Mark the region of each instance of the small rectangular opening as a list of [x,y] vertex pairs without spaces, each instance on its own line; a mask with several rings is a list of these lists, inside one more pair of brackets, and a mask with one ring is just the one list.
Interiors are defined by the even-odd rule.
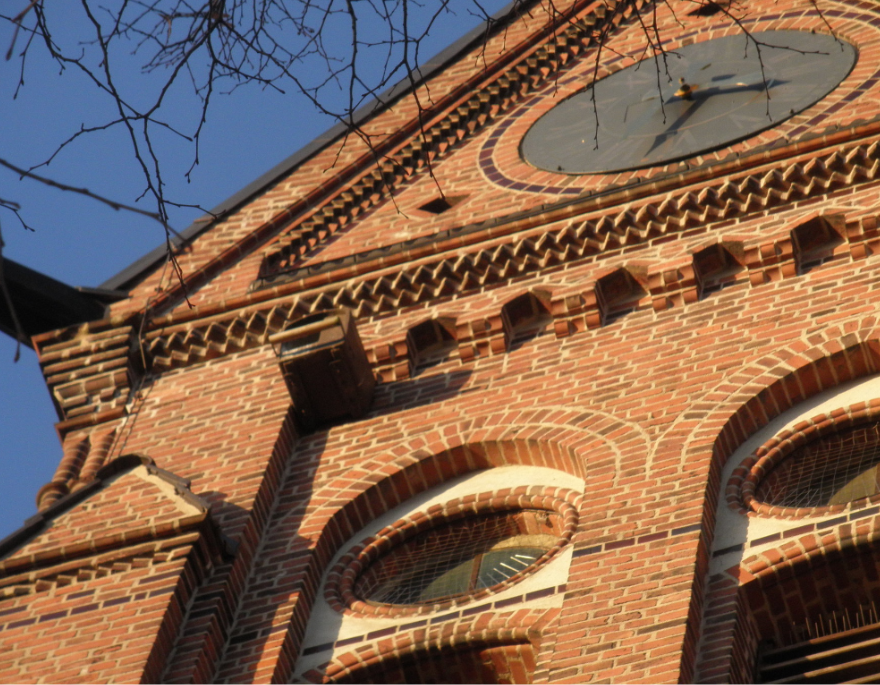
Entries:
[[724,7],[717,3],[709,1],[702,4],[696,9],[688,13],[688,16],[696,16],[703,17],[712,16],[722,11]]
[[420,210],[434,214],[440,214],[447,211],[466,199],[467,195],[460,195],[458,196],[440,196],[419,207]]

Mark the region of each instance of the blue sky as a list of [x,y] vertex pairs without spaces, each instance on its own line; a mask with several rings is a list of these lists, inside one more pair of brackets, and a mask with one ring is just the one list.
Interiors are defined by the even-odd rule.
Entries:
[[[167,135],[159,139],[169,197],[209,209],[236,192],[330,127],[335,121],[316,112],[304,97],[250,86],[214,100],[200,146],[200,164],[188,183],[183,175],[192,160],[193,149]],[[24,219],[36,230],[26,231],[11,213],[0,210],[5,256],[73,286],[98,286],[164,240],[160,225],[131,213],[117,212],[90,200],[48,188],[0,168],[0,197],[21,203]],[[20,361],[14,364],[15,342],[0,333],[0,539],[11,532],[36,512],[35,495],[40,486],[50,480],[62,454],[53,424],[58,420],[33,352],[24,347]],[[20,64],[15,60],[0,63],[0,157],[22,166],[34,165],[49,157],[61,141],[81,127],[107,119],[107,103],[84,78],[68,70],[64,74],[38,51],[28,57],[24,86],[13,100]],[[144,187],[125,137],[119,133],[95,134],[63,151],[42,173],[69,184],[83,187],[124,202],[133,203]],[[433,31],[421,54],[428,58],[472,28],[478,21],[463,10]],[[185,116],[195,113],[195,99],[174,93],[175,114]],[[171,225],[182,231],[201,211],[183,210],[174,213]],[[5,54],[12,33],[8,26],[0,22],[0,46]],[[135,89],[143,77],[133,68],[121,75]],[[71,31],[78,25],[75,15],[58,22]],[[62,7],[75,8],[79,3],[60,3]],[[495,2],[492,11],[506,3]]]

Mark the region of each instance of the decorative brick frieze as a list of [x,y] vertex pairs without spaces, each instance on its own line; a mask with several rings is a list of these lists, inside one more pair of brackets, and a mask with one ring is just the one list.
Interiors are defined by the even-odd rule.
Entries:
[[836,247],[843,242],[845,231],[845,218],[839,214],[815,214],[814,216],[800,220],[796,226],[791,229],[791,236],[794,249],[794,257],[798,270],[798,274],[802,274],[810,268],[833,256]]
[[406,339],[406,348],[412,375],[420,368],[436,363],[449,356],[453,348],[457,349],[456,326],[455,318],[445,316],[428,320],[407,330]]
[[[353,186],[348,192],[347,199],[308,224],[308,228],[299,227],[292,232],[291,238],[265,257],[261,269],[260,277],[277,284],[277,275],[295,268],[296,262],[330,237],[343,225],[352,226],[354,217],[346,214],[352,209],[357,213],[363,203],[357,200],[366,193],[385,195],[390,189],[389,183],[410,177],[416,171],[406,155],[399,163],[383,162],[382,168],[364,176],[368,182],[363,190]],[[838,168],[834,163],[827,165],[824,161],[808,162],[806,167],[773,168],[755,180],[752,186],[756,193],[737,193],[745,209],[766,205],[769,198],[760,199],[760,195],[767,191],[775,197],[771,204],[795,201],[802,192],[799,186],[811,186],[814,176],[823,193],[832,189],[823,181]],[[508,73],[489,80],[484,84],[486,95],[474,94],[467,106],[479,107],[481,101],[493,102],[502,94],[497,81],[504,84],[505,91],[512,81],[520,81],[519,98],[553,76],[550,72],[532,78],[530,87],[527,75],[535,71],[541,61],[534,56],[523,57],[521,63],[511,68]],[[645,207],[647,216],[662,217],[661,221],[674,221],[681,230],[716,220],[723,213],[706,201],[706,197],[695,195],[686,210],[677,212],[667,218],[665,208]],[[590,44],[590,36],[595,28],[583,34],[586,24],[568,19],[569,25],[563,30],[565,52],[570,52],[569,45],[577,47],[577,53]],[[859,183],[874,175],[864,171],[844,171],[836,180],[827,182],[839,186]],[[537,51],[536,55],[552,53],[556,58],[560,53],[558,48],[546,49],[560,41],[558,35]],[[506,99],[501,107],[492,105],[492,118],[505,111],[510,103]],[[548,62],[554,69],[570,62],[570,57],[564,60],[552,59]],[[341,223],[337,217],[341,214],[347,216]],[[463,132],[456,140],[467,136],[470,132]],[[564,188],[563,191],[577,192],[576,189]],[[391,169],[395,167],[401,170],[395,174]],[[722,187],[721,192],[730,192]]]
[[798,267],[795,258],[793,241],[789,235],[772,241],[748,247],[745,252],[744,260],[749,272],[749,279],[752,286],[759,286],[798,275]]
[[586,310],[586,298],[579,292],[572,293],[561,293],[553,297],[551,301],[551,314],[553,318],[554,330],[557,338],[563,338],[586,330],[586,322],[584,314]]
[[[68,550],[73,559],[59,563],[43,565],[15,573],[0,575],[0,601],[6,598],[48,591],[58,587],[65,587],[75,583],[102,578],[115,574],[129,571],[133,568],[144,568],[168,562],[187,554],[200,537],[200,532],[188,532],[169,538],[162,538],[108,551],[102,553],[100,541],[96,542],[94,553],[84,556],[77,556],[76,550]],[[0,623],[0,631],[5,626]]]
[[[158,370],[183,366],[262,344],[269,335],[300,316],[339,306],[353,307],[356,317],[374,316],[452,295],[463,295],[528,274],[543,272],[571,262],[583,262],[663,235],[669,230],[680,230],[677,223],[656,224],[644,211],[627,211],[593,221],[566,220],[557,230],[544,230],[539,238],[525,237],[471,254],[460,252],[408,266],[392,275],[363,279],[334,288],[323,288],[294,295],[292,304],[256,303],[286,291],[297,292],[296,284],[246,296],[238,302],[227,302],[227,317],[205,311],[206,319],[188,326],[183,323],[198,318],[200,310],[155,319],[146,337],[150,357]],[[763,244],[746,248],[743,258],[753,285],[759,285],[799,273],[791,235]],[[754,176],[725,181],[719,193],[708,187],[695,196],[691,191],[682,196],[683,200],[722,207],[720,220],[755,211],[764,211],[777,203],[769,196],[769,204],[750,200],[736,202],[734,198],[765,191],[776,177],[775,173],[765,186]],[[819,168],[832,176],[848,164],[867,163],[868,156],[878,156],[875,142],[859,155],[837,150]],[[591,327],[602,325],[595,293],[584,292],[586,310],[593,311]],[[462,355],[463,360],[480,356],[500,346],[487,340]],[[667,197],[660,205],[667,214],[676,206],[676,199]],[[805,192],[819,192],[820,185],[811,182]],[[473,330],[474,340],[488,337]],[[331,275],[319,279],[328,283]]]
[[413,371],[413,361],[410,348],[405,339],[390,343],[377,345],[368,351],[368,358],[373,366],[376,377],[382,382],[391,382],[410,378]]
[[[527,230],[534,226],[546,226],[561,219],[567,219],[563,232],[545,232],[540,238],[527,238],[509,243],[516,253],[529,252],[533,260],[557,263],[583,257],[585,253],[564,255],[566,246],[572,241],[564,235],[567,227],[574,228],[593,248],[585,254],[605,253],[697,227],[736,219],[797,203],[846,187],[853,187],[875,181],[880,171],[878,145],[874,138],[863,142],[833,149],[822,158],[798,156],[794,147],[783,172],[776,166],[737,173],[728,176],[709,174],[705,170],[684,174],[673,183],[655,182],[603,197],[568,200],[526,216],[501,217],[493,223],[456,228],[454,240],[439,236],[417,248],[403,243],[347,258],[340,265],[330,262],[294,271],[273,282],[274,290],[287,283],[300,289],[314,283],[338,280],[348,271],[353,276],[438,253],[438,248],[453,249],[460,255],[464,246],[477,245],[489,234],[493,237]],[[592,215],[583,225],[575,218]]]
[[509,350],[517,343],[529,337],[533,337],[543,331],[551,320],[551,307],[552,293],[546,290],[536,289],[512,298],[501,307],[501,315],[505,341],[505,350]]
[[507,350],[507,345],[504,332],[504,326],[500,311],[496,315],[474,321],[458,323],[456,329],[456,338],[458,342],[458,350],[460,359],[465,363],[479,358],[502,353]]
[[875,216],[867,216],[845,224],[845,235],[853,260],[862,259],[877,254],[880,250],[880,224]]
[[[747,269],[753,287],[800,274],[793,230],[785,236],[745,248],[737,239],[710,245],[695,252],[690,260],[683,258],[666,265],[635,264],[603,274],[581,292],[549,297],[548,305],[557,337],[565,337],[586,328],[599,328],[636,307],[649,290],[653,308],[659,312],[672,305],[687,305],[724,286],[735,283],[743,266]],[[379,315],[387,307],[390,312],[407,292],[398,289],[420,286],[414,298],[425,294],[426,281],[417,275],[430,273],[423,264],[415,269],[416,278],[406,278],[403,271],[393,280],[384,277],[375,282],[362,281],[355,287],[343,287],[335,292],[304,293],[285,303],[267,303],[268,309],[249,308],[235,312],[226,320],[217,316],[148,331],[145,336],[154,372],[186,366],[265,344],[269,336],[305,315],[344,303],[355,307],[355,316]],[[466,361],[506,352],[511,338],[501,311],[494,315],[474,321],[457,320],[454,330],[461,360]],[[483,268],[483,276],[498,274],[491,261],[517,255],[517,250],[483,251],[473,258],[462,256],[442,263],[434,269],[434,278],[440,278],[442,288],[455,276],[463,290],[474,291],[492,285],[491,279],[472,277],[472,268]],[[404,338],[368,351],[377,376],[384,381],[403,380],[412,376],[411,353]],[[833,225],[820,218],[805,223],[800,252],[808,262],[828,246],[836,256],[839,232],[851,224],[866,225],[864,218],[845,224],[836,216]],[[560,235],[575,235],[570,229],[564,229]]]
[[[296,223],[264,259],[260,269],[260,279],[268,279],[295,266],[297,262],[379,201],[386,198],[435,159],[440,158],[501,114],[519,99],[545,82],[560,68],[594,44],[603,26],[606,8],[594,1],[577,4],[557,17],[555,25],[544,32],[543,41],[533,38],[529,43],[512,49],[504,60],[478,75],[478,83],[467,84],[447,99],[420,116],[421,128],[417,136],[407,130],[412,139],[391,155],[379,150],[373,154],[380,162],[303,221]],[[636,8],[645,3],[641,0],[627,0]],[[624,16],[615,14],[618,23]]]
[[671,262],[649,267],[648,284],[654,310],[659,312],[672,307],[678,307],[695,303],[712,292],[735,282],[737,273],[744,268],[734,253],[742,255],[742,243],[725,241],[721,243],[714,243],[696,251],[689,257],[683,257]]
[[695,267],[695,258],[683,258],[676,261],[651,270],[648,274],[648,288],[652,297],[652,305],[655,311],[661,311],[674,306],[681,306],[697,302],[700,298],[702,286],[698,271]]
[[749,271],[749,278],[752,285],[757,286],[802,274],[810,268],[833,256],[838,252],[834,249],[843,242],[846,223],[841,215],[833,214],[825,215],[816,214],[798,222],[786,235],[779,235],[771,241],[747,247],[745,251],[744,260]]
[[737,276],[743,269],[744,250],[742,241],[735,240],[732,236],[727,236],[720,242],[706,247],[693,253],[693,266],[699,288],[699,297],[703,298],[711,292],[722,288],[735,282]]

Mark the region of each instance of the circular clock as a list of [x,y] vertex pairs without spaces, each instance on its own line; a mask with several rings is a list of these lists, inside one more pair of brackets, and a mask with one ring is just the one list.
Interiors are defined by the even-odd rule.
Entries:
[[610,173],[665,164],[723,147],[779,124],[822,99],[848,75],[857,60],[855,47],[830,35],[787,30],[751,33],[760,44],[760,60],[755,43],[743,33],[693,44],[668,52],[665,60],[648,58],[595,83],[595,110],[590,87],[573,95],[539,118],[522,139],[521,154],[528,163],[543,170],[569,174]]

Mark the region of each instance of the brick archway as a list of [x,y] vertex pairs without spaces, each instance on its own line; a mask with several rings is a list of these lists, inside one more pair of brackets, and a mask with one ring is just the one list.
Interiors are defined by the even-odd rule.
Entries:
[[585,479],[590,487],[605,487],[615,482],[621,461],[626,454],[643,453],[649,448],[646,436],[634,426],[606,414],[561,408],[487,415],[447,426],[441,435],[434,433],[405,441],[382,453],[394,455],[391,460],[378,457],[364,462],[358,469],[346,472],[345,476],[329,482],[314,494],[314,501],[328,501],[328,505],[315,512],[301,527],[301,535],[322,541],[330,531],[345,531],[346,537],[334,540],[333,550],[370,521],[422,491],[465,473],[507,465],[523,465],[548,467]]
[[[839,610],[857,607],[866,600],[880,601],[880,515],[791,538],[781,545],[766,548],[710,579],[706,615],[711,627],[704,636],[697,676],[698,682],[748,682],[754,678],[755,659],[760,641],[769,639],[776,641],[789,637],[783,632],[827,612],[832,605]],[[848,569],[852,573],[866,572],[867,582],[841,583]]]
[[689,412],[691,426],[698,422],[694,429],[675,427],[657,443],[657,452],[668,440],[677,440],[682,447],[682,465],[688,461],[704,458],[708,449],[719,466],[752,434],[785,411],[823,391],[874,373],[880,373],[880,327],[875,326],[875,317],[869,317],[843,329],[837,327],[811,334],[806,340],[780,349],[776,354],[762,357],[719,383],[703,396],[708,400],[712,399],[713,408]]
[[454,622],[399,634],[393,638],[381,641],[368,648],[339,654],[321,668],[310,671],[304,675],[311,682],[364,682],[401,663],[418,658],[420,654],[440,654],[484,648],[515,646],[527,646],[530,654],[525,655],[530,676],[534,674],[536,664],[534,660],[538,650],[543,626],[554,619],[559,611],[555,609],[537,609],[512,613],[486,613]]
[[[714,532],[716,504],[722,493],[721,472],[727,460],[741,444],[779,415],[823,391],[880,372],[880,330],[871,316],[859,322],[812,333],[803,340],[753,362],[721,382],[705,395],[706,399],[717,397],[713,407],[702,411],[689,412],[690,426],[674,426],[656,445],[656,452],[669,451],[670,445],[678,445],[680,469],[689,463],[705,465],[704,528],[698,553],[706,573]],[[711,635],[703,636],[703,654],[712,651],[704,645],[717,642],[716,636],[723,632],[729,644],[735,621],[736,609],[729,606],[730,596],[740,597],[735,589],[762,573],[788,573],[778,562],[802,557],[808,564],[822,545],[809,536],[788,542],[777,552],[779,559],[748,560],[730,571],[730,576],[710,578],[705,599],[695,593],[689,633],[695,648],[704,618],[712,618]],[[727,654],[723,657],[701,658],[697,677],[707,681],[735,672],[742,678],[750,666]],[[841,543],[829,540],[825,553],[839,548]],[[743,635],[737,635],[737,649],[744,655]],[[704,615],[700,606],[708,607]]]
[[[567,407],[549,407],[537,409],[489,414],[450,424],[439,430],[401,442],[338,479],[325,484],[313,494],[312,501],[326,503],[310,513],[299,528],[299,536],[312,542],[313,550],[299,550],[296,554],[308,554],[309,593],[317,591],[321,575],[340,546],[372,520],[418,493],[464,473],[506,465],[528,465],[549,467],[583,478],[588,488],[605,489],[615,482],[623,455],[647,452],[647,436],[637,427],[606,414]],[[297,639],[294,631],[288,631],[278,649],[280,654],[273,680],[289,680],[289,668],[295,661]],[[307,611],[297,596],[277,610],[292,612],[291,625],[296,621],[298,610]]]

